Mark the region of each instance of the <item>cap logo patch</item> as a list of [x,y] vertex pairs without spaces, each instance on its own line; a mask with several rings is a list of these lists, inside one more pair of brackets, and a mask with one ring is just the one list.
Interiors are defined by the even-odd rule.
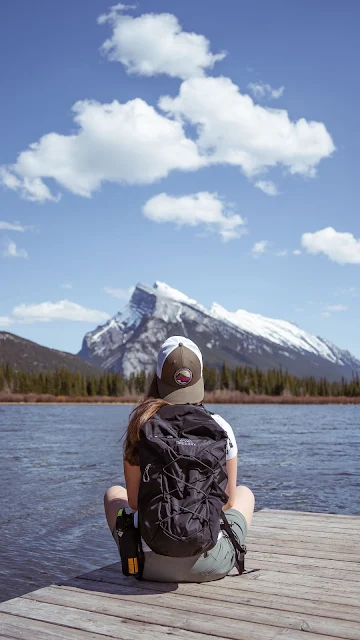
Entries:
[[186,368],[180,368],[182,369],[178,369],[174,375],[174,379],[177,385],[181,386],[185,386],[191,382],[193,375],[192,371],[190,369]]

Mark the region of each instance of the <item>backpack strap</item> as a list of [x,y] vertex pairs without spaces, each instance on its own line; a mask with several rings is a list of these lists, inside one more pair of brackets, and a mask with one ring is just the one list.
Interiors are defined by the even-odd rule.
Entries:
[[224,512],[222,514],[221,529],[225,531],[229,538],[233,546],[235,553],[235,564],[237,568],[240,575],[244,573],[245,569],[245,555],[247,552],[246,545],[240,543],[237,537],[233,531],[232,527],[227,518]]

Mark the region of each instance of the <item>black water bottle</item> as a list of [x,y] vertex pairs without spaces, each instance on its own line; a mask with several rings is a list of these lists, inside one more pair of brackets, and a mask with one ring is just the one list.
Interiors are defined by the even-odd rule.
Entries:
[[120,554],[122,565],[122,571],[125,576],[132,576],[138,578],[140,571],[138,554],[139,546],[139,530],[134,525],[134,513],[124,508],[118,511],[116,523],[116,530],[118,535]]

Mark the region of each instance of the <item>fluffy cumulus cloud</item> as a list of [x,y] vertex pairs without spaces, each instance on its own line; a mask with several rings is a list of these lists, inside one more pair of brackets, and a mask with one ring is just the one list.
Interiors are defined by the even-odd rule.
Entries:
[[275,196],[279,193],[277,188],[275,184],[271,181],[260,180],[256,182],[255,183],[255,187],[259,189],[265,193],[266,194],[271,196]]
[[120,288],[104,287],[104,291],[113,297],[118,299],[127,301],[131,296],[134,290],[134,287],[125,288],[125,289]]
[[[186,138],[182,124],[163,116],[141,99],[135,99],[123,104],[116,101],[106,105],[95,101],[80,101],[73,106],[74,120],[78,131],[68,136],[53,133],[46,134],[36,143],[31,144],[28,149],[20,153],[15,164],[2,170],[0,177],[7,177],[3,184],[9,188],[17,190],[27,199],[40,201],[53,200],[59,196],[52,194],[43,179],[50,178],[56,181],[59,185],[77,195],[90,197],[105,181],[128,184],[142,184],[151,183],[166,176],[173,170],[195,170],[204,164],[193,141]],[[15,179],[11,184],[8,179],[11,174]],[[38,186],[37,190],[33,189],[34,183]]]
[[137,17],[123,14],[124,5],[115,5],[108,13],[99,17],[98,22],[102,24],[109,23],[112,29],[111,35],[103,44],[101,48],[102,53],[110,60],[120,62],[124,65],[128,73],[146,76],[153,76],[159,74],[165,74],[183,79],[204,74],[204,70],[211,69],[216,62],[224,58],[225,53],[212,54],[210,50],[210,44],[205,36],[184,31],[176,16],[168,13],[158,14],[144,14]]
[[44,302],[37,304],[22,304],[13,308],[12,315],[14,321],[26,323],[57,321],[76,321],[94,323],[100,323],[110,319],[107,313],[92,309],[86,308],[76,303],[66,300],[62,300],[54,303],[50,302]]
[[202,225],[220,234],[223,240],[226,241],[239,237],[244,231],[245,221],[241,216],[232,212],[228,204],[215,193],[203,192],[178,197],[168,195],[165,193],[158,194],[146,202],[143,208],[143,212],[146,217],[158,223],[171,222],[181,226],[197,226]]
[[301,243],[305,250],[312,254],[324,254],[331,260],[340,264],[360,264],[360,239],[356,239],[350,232],[337,232],[333,227],[328,227],[313,233],[304,233],[301,239]]
[[320,160],[331,155],[335,148],[332,139],[323,123],[301,119],[295,122],[291,121],[286,110],[280,109],[271,109],[255,104],[250,96],[241,93],[238,87],[227,77],[205,77],[203,78],[192,78],[183,82],[177,97],[163,96],[159,102],[160,108],[169,115],[192,124],[197,130],[197,144],[202,153],[206,154],[210,163],[223,163],[239,166],[249,178],[280,164],[292,174],[315,176],[316,167]]
[[248,84],[248,88],[254,97],[259,100],[264,99],[278,99],[283,95],[284,91],[284,86],[282,86],[277,89],[273,88],[270,84],[266,84],[262,82],[254,82]]
[[[60,194],[53,195],[48,187],[41,178],[35,175],[31,175],[31,170],[28,175],[22,171],[21,165],[18,171],[16,165],[7,167],[0,167],[0,184],[9,189],[14,191],[18,191],[23,198],[31,201],[38,202],[50,201],[57,202],[60,198]],[[36,152],[40,143],[35,143],[30,145],[30,150],[20,153],[19,158],[24,158],[24,154],[33,155],[36,157]],[[49,177],[51,177],[51,167]],[[55,136],[58,134],[52,134]]]
[[226,77],[209,77],[204,74],[225,54],[212,54],[208,40],[204,36],[183,31],[176,17],[170,14],[145,14],[135,17],[123,13],[128,7],[120,3],[98,19],[101,24],[111,24],[111,35],[101,48],[108,58],[122,62],[130,73],[150,75],[165,73],[183,80],[177,95],[160,97],[157,109],[138,97],[121,104],[117,99],[107,105],[90,99],[78,101],[73,105],[74,127],[70,134],[50,132],[19,153],[15,163],[0,168],[0,184],[29,200],[40,202],[59,200],[62,188],[83,197],[89,197],[106,182],[128,185],[155,183],[175,170],[193,171],[205,166],[218,164],[236,166],[249,178],[256,178],[255,186],[268,195],[277,195],[277,187],[269,180],[260,178],[273,167],[280,166],[288,173],[314,177],[319,161],[331,155],[335,148],[333,141],[324,124],[302,118],[293,122],[285,109],[272,109],[254,102],[251,96],[240,92],[239,87]]
[[10,240],[6,240],[5,242],[5,246],[2,253],[3,257],[10,258],[28,258],[28,254],[26,250],[24,249],[19,249],[16,244],[16,243]]
[[266,240],[261,240],[263,241],[259,241],[254,244],[251,250],[253,258],[257,258],[261,256],[261,255],[265,253],[270,243]]

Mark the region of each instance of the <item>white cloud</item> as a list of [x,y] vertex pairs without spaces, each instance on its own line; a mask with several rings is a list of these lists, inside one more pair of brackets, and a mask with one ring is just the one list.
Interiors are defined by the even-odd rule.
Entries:
[[360,264],[360,239],[356,239],[351,233],[345,232],[337,232],[333,227],[328,227],[313,233],[303,233],[301,240],[301,244],[309,253],[316,254],[323,253],[331,260],[340,264]]
[[331,313],[327,311],[323,311],[322,313],[321,311],[321,316],[325,318],[329,318],[331,315]]
[[6,316],[0,316],[0,327],[5,327],[10,326],[13,322],[13,321],[10,317]]
[[276,99],[280,98],[283,94],[284,90],[284,86],[282,86],[277,89],[273,88],[270,84],[266,84],[261,82],[255,82],[257,83],[252,82],[247,85],[249,90],[255,98],[260,100],[263,99]]
[[[18,191],[23,198],[32,201],[42,202],[49,201],[57,202],[60,198],[60,195],[53,195],[45,183],[38,177],[24,174],[20,171],[17,171],[17,162],[16,164],[8,167],[0,167],[0,184],[11,190]],[[38,142],[30,145],[30,151],[22,152],[19,156],[18,161],[25,154],[35,155],[38,148]]]
[[255,257],[256,258],[265,253],[270,243],[266,240],[262,240],[255,243],[251,249],[253,257]]
[[24,232],[26,228],[18,223],[9,223],[5,221],[0,221],[0,230],[15,231]]
[[24,249],[18,249],[16,243],[10,240],[7,240],[6,243],[5,247],[2,253],[3,257],[12,258],[24,258],[24,259],[28,258],[28,254],[26,250]]
[[61,288],[68,290],[72,289],[73,287],[74,286],[70,283],[65,283],[61,285]]
[[172,222],[180,226],[186,225],[191,226],[205,225],[208,228],[219,233],[224,241],[230,240],[240,236],[244,230],[245,221],[240,215],[232,213],[230,206],[215,193],[203,192],[183,196],[170,196],[165,193],[158,194],[146,202],[143,208],[143,212],[146,217],[158,223],[167,222]]
[[292,254],[296,256],[302,255],[301,254],[302,252],[300,251],[302,250],[296,249],[292,251]]
[[21,304],[13,309],[12,315],[16,321],[26,323],[40,322],[59,321],[59,320],[87,322],[92,323],[100,323],[108,320],[110,316],[107,313],[92,309],[86,308],[76,303],[71,302],[67,300],[62,300],[56,303],[48,302],[43,302],[39,304]]
[[349,307],[345,305],[340,304],[337,304],[333,305],[328,305],[326,308],[327,311],[334,312],[340,312],[347,311]]
[[113,288],[109,287],[104,287],[104,291],[113,297],[122,300],[128,300],[131,296],[134,290],[134,287],[130,287],[126,289]]
[[163,74],[184,79],[194,76],[203,75],[206,69],[211,69],[217,61],[221,60],[226,56],[224,52],[215,55],[210,52],[210,44],[205,36],[184,31],[175,16],[169,13],[155,14],[144,14],[137,17],[123,15],[124,5],[115,5],[107,15],[103,15],[97,20],[101,24],[109,23],[112,28],[112,34],[103,44],[101,48],[102,53],[110,60],[120,62],[124,65],[129,74],[148,76]]
[[206,162],[200,157],[195,143],[186,137],[181,123],[166,118],[141,99],[134,99],[124,104],[114,101],[110,104],[101,104],[95,101],[80,101],[73,106],[74,118],[78,130],[69,136],[54,133],[46,134],[36,143],[31,144],[28,149],[20,153],[15,164],[1,170],[0,179],[7,187],[10,183],[3,178],[10,175],[15,178],[12,188],[19,190],[23,197],[41,202],[48,200],[57,200],[59,196],[54,196],[42,180],[50,177],[60,185],[75,194],[88,197],[105,181],[129,184],[148,184],[166,176],[173,170],[196,170]]
[[160,108],[165,112],[196,127],[198,147],[202,153],[207,154],[209,163],[226,163],[240,167],[249,178],[277,165],[282,165],[292,174],[300,174],[313,177],[320,160],[331,155],[335,148],[332,140],[323,123],[301,119],[295,122],[291,121],[286,110],[280,109],[272,109],[254,104],[251,96],[241,94],[238,87],[227,77],[200,77],[187,80],[182,83],[177,97],[162,96],[159,103]]
[[276,256],[280,257],[284,257],[288,255],[288,250],[284,249],[286,250],[282,250],[275,253]]
[[260,180],[255,183],[255,187],[259,188],[261,190],[266,194],[271,196],[275,196],[279,194],[278,190],[275,184],[271,181]]

